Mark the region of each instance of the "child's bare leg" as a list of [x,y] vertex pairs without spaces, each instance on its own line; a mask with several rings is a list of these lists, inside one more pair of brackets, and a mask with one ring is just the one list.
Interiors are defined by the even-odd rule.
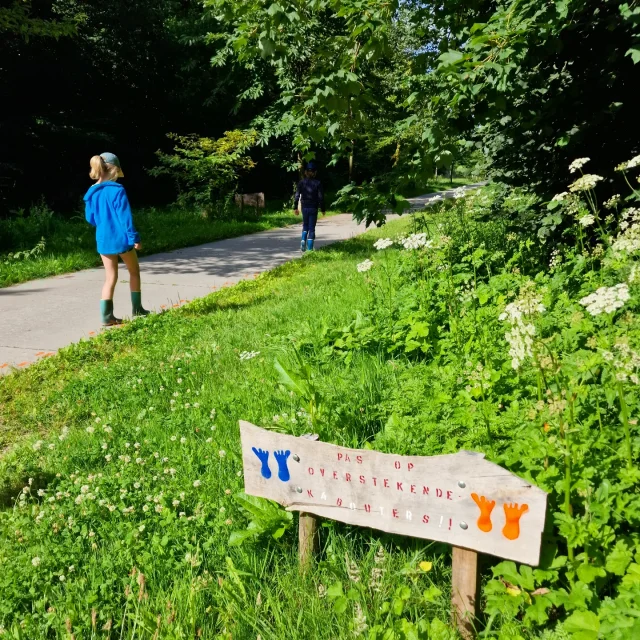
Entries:
[[102,260],[105,268],[105,282],[102,289],[102,300],[112,300],[113,297],[118,275],[118,255],[101,255]]
[[142,307],[141,294],[141,281],[139,264],[137,254],[135,249],[121,255],[129,272],[130,278],[130,284],[132,307],[132,316],[146,316],[149,312]]
[[141,286],[140,269],[136,250],[132,249],[131,251],[120,255],[128,270],[130,279],[130,291],[135,292],[141,292]]

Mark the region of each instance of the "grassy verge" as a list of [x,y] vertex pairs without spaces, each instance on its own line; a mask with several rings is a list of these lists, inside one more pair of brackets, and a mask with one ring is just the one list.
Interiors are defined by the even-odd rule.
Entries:
[[[44,251],[27,259],[12,261],[4,260],[0,254],[0,287],[5,287],[34,279],[67,273],[96,266],[102,263],[95,247],[95,231],[81,218],[66,220],[51,217],[37,224],[24,220],[26,229],[24,234],[16,233],[21,238],[15,248],[22,250],[32,248],[42,236],[45,240]],[[135,222],[141,236],[144,249],[141,255],[148,255],[285,226],[301,221],[290,210],[286,209],[268,211],[258,218],[222,221],[206,219],[196,212],[175,208],[141,210],[134,213]]]
[[[247,523],[233,495],[242,490],[238,419],[280,426],[296,434],[310,428],[297,400],[278,385],[273,365],[274,356],[291,363],[291,336],[317,336],[324,325],[346,321],[368,296],[365,281],[354,265],[370,253],[372,240],[390,231],[385,228],[286,265],[256,280],[207,297],[179,310],[150,317],[61,351],[55,358],[0,381],[1,446],[6,449],[0,464],[0,535],[6,542],[0,550],[0,629],[29,638],[61,637],[174,638],[353,638],[353,625],[365,625],[362,609],[348,625],[334,609],[330,586],[349,572],[373,594],[366,607],[380,608],[397,586],[395,576],[402,571],[428,592],[435,627],[445,628],[447,601],[435,582],[446,583],[447,563],[434,553],[435,546],[364,531],[326,524],[324,560],[313,575],[298,575],[295,532],[289,531],[281,541],[230,549],[230,531]],[[362,356],[346,370],[338,362],[321,373],[323,393],[336,401],[336,427],[321,436],[356,446],[364,445],[386,420],[377,407],[382,395],[397,384],[396,369],[377,356]],[[428,557],[434,564],[428,573],[418,567]],[[396,232],[408,225],[405,220],[392,223]],[[251,359],[239,358],[244,351],[260,352]]]

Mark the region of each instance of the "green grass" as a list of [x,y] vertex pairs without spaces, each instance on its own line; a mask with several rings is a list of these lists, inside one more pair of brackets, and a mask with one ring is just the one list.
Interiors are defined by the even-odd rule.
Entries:
[[[49,638],[183,638],[352,638],[361,618],[354,597],[369,623],[385,617],[381,612],[399,587],[398,574],[409,588],[398,595],[405,610],[428,620],[441,638],[452,637],[443,621],[448,620],[448,556],[439,545],[328,523],[323,528],[323,550],[315,570],[302,577],[297,568],[295,528],[279,540],[229,548],[230,531],[248,523],[233,496],[242,489],[238,419],[270,425],[277,414],[286,430],[297,435],[310,429],[296,399],[278,385],[273,359],[292,362],[292,341],[314,340],[324,325],[345,322],[367,301],[368,287],[354,266],[370,253],[374,238],[405,230],[410,220],[401,220],[353,240],[310,255],[258,278],[163,314],[150,316],[62,350],[57,356],[0,380],[0,536],[0,625],[10,637]],[[335,408],[334,428],[322,438],[361,447],[381,429],[388,418],[379,408],[381,399],[399,383],[397,366],[376,355],[358,357],[346,368],[338,361],[319,372],[317,383]],[[339,581],[350,594],[343,609],[322,593]],[[239,352],[260,351],[256,358],[240,361]],[[434,562],[428,573],[417,566],[423,558]],[[353,561],[361,575],[353,582]]]
[[[8,234],[11,230],[17,239],[12,243],[12,251],[32,248],[42,236],[46,240],[45,250],[39,255],[25,260],[13,261],[4,260],[0,253],[0,287],[5,287],[34,279],[58,275],[101,265],[95,244],[95,231],[81,218],[66,220],[54,217],[32,224],[28,218],[13,224],[11,229],[0,226],[0,231]],[[268,210],[258,218],[253,218],[250,212],[245,220],[207,220],[198,213],[174,207],[169,208],[140,210],[134,213],[135,224],[141,236],[143,247],[142,256],[239,236],[293,224],[301,220],[291,210],[279,208]]]

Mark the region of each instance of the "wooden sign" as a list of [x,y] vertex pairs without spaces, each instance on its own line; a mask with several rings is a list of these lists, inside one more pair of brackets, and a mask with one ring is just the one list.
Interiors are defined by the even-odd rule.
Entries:
[[545,492],[477,454],[467,452],[431,457],[394,455],[367,450],[357,450],[272,432],[242,421],[240,425],[246,493],[274,500],[287,508],[355,525],[373,528],[391,533],[438,541],[535,566],[539,561],[542,531],[544,527],[547,497]]

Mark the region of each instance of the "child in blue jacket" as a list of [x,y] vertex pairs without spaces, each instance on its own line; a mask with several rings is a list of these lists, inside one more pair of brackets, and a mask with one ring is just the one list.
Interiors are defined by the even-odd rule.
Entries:
[[305,172],[305,178],[298,183],[294,199],[294,213],[298,216],[298,204],[301,200],[301,205],[303,220],[303,229],[300,247],[301,251],[312,250],[314,246],[315,232],[319,209],[325,214],[324,197],[323,188],[320,180],[316,179],[316,166],[314,162],[309,162],[306,167]]
[[141,249],[140,237],[134,226],[131,210],[124,187],[117,182],[118,178],[124,177],[119,160],[112,152],[93,156],[90,161],[91,170],[90,177],[97,182],[84,195],[86,220],[96,228],[97,249],[101,256],[105,269],[105,282],[102,289],[101,309],[102,323],[106,326],[121,324],[121,319],[115,317],[113,311],[113,297],[118,275],[118,257],[122,258],[129,272],[133,316],[146,315],[150,313],[142,307],[140,270],[136,251]]

